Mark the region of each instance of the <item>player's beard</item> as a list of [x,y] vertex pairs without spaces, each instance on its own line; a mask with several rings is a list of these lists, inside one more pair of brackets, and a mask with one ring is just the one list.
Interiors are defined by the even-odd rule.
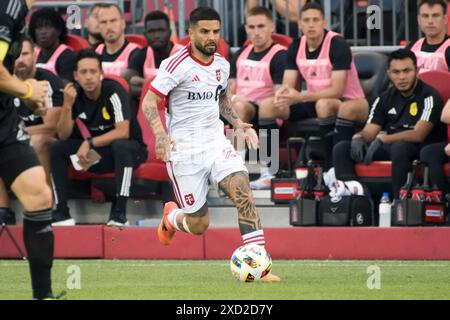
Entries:
[[218,44],[214,43],[214,49],[210,51],[206,49],[206,46],[204,47],[199,44],[200,43],[195,42],[194,44],[196,48],[197,49],[203,54],[206,56],[210,56],[214,55],[214,54],[217,50],[217,45]]
[[399,90],[401,93],[406,94],[413,92],[418,82],[418,81],[416,78],[408,88],[403,90]]
[[20,79],[27,79],[32,78],[33,71],[33,67],[31,66],[29,67],[24,67],[20,69],[15,69],[15,75]]

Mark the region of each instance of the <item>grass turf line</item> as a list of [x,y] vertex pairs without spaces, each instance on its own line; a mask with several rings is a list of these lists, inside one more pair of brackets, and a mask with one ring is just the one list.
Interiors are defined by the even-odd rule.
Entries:
[[[52,273],[54,293],[66,289],[69,299],[194,299],[222,299],[229,300],[266,299],[270,300],[291,299],[450,299],[450,261],[330,261],[274,260],[274,273],[282,277],[282,283],[242,283],[234,279],[230,273],[228,261],[164,261],[148,260],[144,261],[106,260],[56,260]],[[0,300],[9,299],[31,299],[31,293],[28,266],[27,262],[12,260],[0,260]],[[370,276],[367,272],[368,266],[377,265],[381,272],[381,290],[369,290],[366,282]],[[81,273],[81,289],[68,290],[67,283],[70,276],[68,266],[79,266]]]

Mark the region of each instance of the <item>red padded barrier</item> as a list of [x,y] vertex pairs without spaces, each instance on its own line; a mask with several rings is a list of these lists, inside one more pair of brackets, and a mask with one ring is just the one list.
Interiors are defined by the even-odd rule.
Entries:
[[[99,225],[93,226],[59,227],[54,227],[55,241],[55,258],[104,258],[103,245],[104,241],[103,236],[103,226]],[[7,235],[4,231],[0,239],[0,258],[19,258],[19,254],[12,242]],[[25,248],[22,235],[22,226],[10,226],[9,228],[11,232],[23,251],[25,252]]]
[[197,236],[181,233],[177,233],[172,244],[168,246],[163,246],[157,238],[156,228],[138,227],[130,227],[123,229],[105,227],[104,232],[104,236],[105,242],[104,246],[105,250],[105,259],[204,259],[204,253],[203,246],[204,238],[201,236]]
[[[308,227],[304,228],[265,228],[266,247],[274,259],[330,259],[343,260],[347,259],[364,260],[382,259],[391,260],[450,260],[450,251],[447,246],[450,241],[450,227],[420,227],[402,228],[398,227],[386,228],[371,227],[367,228],[345,227],[340,228],[326,227]],[[194,236],[178,232],[171,246],[161,246],[156,235],[156,228],[138,227],[130,227],[123,229],[101,226],[79,226],[75,227],[55,227],[55,258],[90,258],[125,259],[229,259],[234,250],[243,243],[238,228],[211,228],[202,236]],[[4,233],[0,240],[0,258],[18,258],[19,256],[10,239]],[[9,227],[24,251],[22,227]]]
[[[363,259],[436,260],[440,259],[445,260],[450,259],[450,251],[447,244],[450,239],[450,228],[430,228],[426,227],[416,228],[338,228],[314,227],[310,228],[265,228],[266,247],[274,259],[338,259]],[[229,259],[232,253],[242,242],[238,229],[217,229],[209,229],[205,236],[205,253],[206,259]]]

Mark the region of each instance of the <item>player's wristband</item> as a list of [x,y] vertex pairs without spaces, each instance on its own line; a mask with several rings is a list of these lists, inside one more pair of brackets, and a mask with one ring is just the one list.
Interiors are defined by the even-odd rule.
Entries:
[[22,96],[19,96],[19,98],[23,100],[27,100],[31,98],[33,94],[33,89],[32,84],[28,81],[24,81],[24,83],[27,87],[28,91],[26,95]]

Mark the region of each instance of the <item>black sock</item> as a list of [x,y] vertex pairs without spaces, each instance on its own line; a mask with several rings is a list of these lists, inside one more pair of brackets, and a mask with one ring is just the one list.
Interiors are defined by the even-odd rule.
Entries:
[[349,141],[353,138],[352,137],[355,132],[355,122],[353,121],[340,118],[339,117],[336,121],[336,128],[335,133],[333,139],[333,145],[337,145],[339,142],[344,141]]
[[127,200],[128,198],[126,197],[117,195],[116,198],[114,205],[114,209],[116,212],[125,213],[126,213],[126,208]]
[[328,170],[332,165],[332,154],[333,142],[334,130],[336,122],[336,117],[328,117],[326,118],[319,118],[319,126],[321,138],[323,142],[324,150],[324,170]]
[[42,299],[52,297],[51,282],[51,270],[53,262],[54,246],[54,236],[51,224],[51,209],[33,212],[24,212],[23,229],[23,236],[26,249],[28,253],[28,258],[32,284],[33,294],[33,299]]
[[[262,149],[266,156],[270,159],[272,155],[272,130],[274,130],[279,129],[277,124],[275,120],[273,119],[260,119],[259,121],[260,137],[260,150]],[[271,168],[271,162],[267,162],[267,166],[272,169],[270,172],[271,174],[275,175],[277,172],[276,168]],[[276,148],[277,151],[280,148]],[[279,145],[279,140],[278,142],[278,147]],[[265,146],[262,145],[265,144]],[[264,152],[266,150],[268,151]],[[263,131],[260,130],[265,130]]]
[[64,202],[58,202],[56,205],[56,210],[59,211],[64,212],[68,212],[69,210],[67,203],[67,201],[62,201]]

